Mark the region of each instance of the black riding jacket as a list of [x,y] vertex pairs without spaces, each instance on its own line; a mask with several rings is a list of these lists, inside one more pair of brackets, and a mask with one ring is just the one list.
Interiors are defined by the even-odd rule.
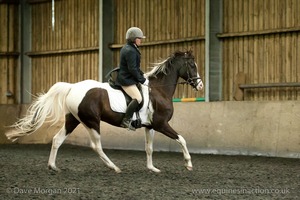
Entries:
[[141,54],[138,48],[135,44],[129,42],[124,46],[122,48],[120,54],[120,69],[118,75],[117,74],[116,84],[121,86],[125,86],[134,85],[140,83],[144,83],[146,80],[143,75],[143,73],[140,68],[140,58]]

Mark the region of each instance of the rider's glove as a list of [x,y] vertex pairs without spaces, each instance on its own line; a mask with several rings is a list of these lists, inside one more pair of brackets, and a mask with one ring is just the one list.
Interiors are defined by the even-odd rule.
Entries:
[[149,84],[149,80],[146,78],[145,82],[142,84],[148,86]]

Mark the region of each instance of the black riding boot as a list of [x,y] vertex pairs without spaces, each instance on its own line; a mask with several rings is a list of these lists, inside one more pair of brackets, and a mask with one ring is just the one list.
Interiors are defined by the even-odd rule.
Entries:
[[139,105],[137,100],[135,99],[133,99],[129,104],[126,110],[126,112],[121,124],[121,127],[128,128],[130,130],[135,130],[135,129],[131,124],[133,113],[135,112],[138,106]]

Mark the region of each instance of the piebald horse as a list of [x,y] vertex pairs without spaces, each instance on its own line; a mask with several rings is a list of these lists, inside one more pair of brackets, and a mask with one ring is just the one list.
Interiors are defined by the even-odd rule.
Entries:
[[[20,137],[28,135],[40,128],[45,121],[58,122],[64,115],[65,121],[63,126],[60,130],[53,138],[48,164],[49,169],[55,170],[59,170],[56,166],[56,157],[59,148],[64,141],[81,122],[87,130],[90,136],[91,146],[109,168],[113,169],[118,173],[122,171],[107,157],[102,148],[100,130],[100,120],[115,126],[120,127],[126,108],[126,103],[125,98],[122,92],[118,90],[112,89],[108,83],[103,83],[92,80],[86,80],[74,84],[63,82],[58,82],[53,85],[47,93],[40,94],[30,106],[25,116],[12,125],[13,129],[5,134],[9,139],[15,141]],[[192,171],[192,166],[191,157],[188,150],[185,139],[174,130],[168,123],[173,114],[173,107],[172,98],[174,94],[179,77],[185,80],[185,83],[190,84],[195,90],[199,90],[203,88],[203,83],[199,75],[197,65],[191,51],[183,52],[177,51],[161,62],[155,64],[152,70],[143,75],[149,79],[149,86],[142,85],[142,89],[144,96],[144,104],[140,111],[142,125],[145,129],[145,147],[147,158],[147,168],[152,171],[157,172],[161,171],[152,164],[153,142],[155,130],[178,142],[182,149],[186,168]],[[123,108],[120,110],[113,108],[112,104],[122,104]]]

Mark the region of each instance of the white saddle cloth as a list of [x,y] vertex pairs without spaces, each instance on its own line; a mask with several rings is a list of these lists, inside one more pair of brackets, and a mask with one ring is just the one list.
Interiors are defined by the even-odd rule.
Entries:
[[[102,83],[100,87],[106,90],[107,90],[109,98],[110,105],[112,110],[116,112],[123,113],[127,112],[126,111],[127,106],[125,97],[122,91],[114,89],[107,83]],[[149,91],[147,86],[142,85],[143,100],[144,100],[143,106],[140,110],[139,112],[142,123],[143,124],[147,125],[150,124],[150,116],[149,108],[150,110],[149,97]],[[136,115],[134,112],[133,119],[134,120],[136,119]]]

